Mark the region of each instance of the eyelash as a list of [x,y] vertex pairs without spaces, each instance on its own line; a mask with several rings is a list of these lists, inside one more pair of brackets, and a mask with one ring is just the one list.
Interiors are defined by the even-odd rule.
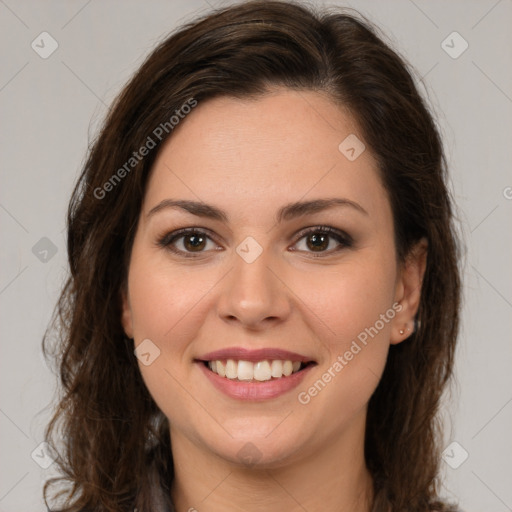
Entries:
[[[322,251],[316,254],[313,252],[306,251],[313,257],[325,257],[337,252],[345,248],[349,248],[353,246],[353,240],[351,236],[341,231],[329,226],[314,226],[316,227],[306,228],[297,234],[297,240],[294,245],[304,238],[311,234],[322,234],[334,238],[340,245],[336,249],[328,251]],[[187,235],[193,234],[205,236],[215,242],[209,232],[203,228],[185,228],[166,234],[157,241],[158,246],[169,250],[174,253],[187,258],[195,258],[207,251],[201,251],[196,253],[186,252],[175,248],[172,244],[177,240]]]

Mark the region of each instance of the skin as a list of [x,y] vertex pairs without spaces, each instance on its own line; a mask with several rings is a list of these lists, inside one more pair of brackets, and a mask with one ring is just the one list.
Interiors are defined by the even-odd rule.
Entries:
[[[381,377],[390,345],[404,342],[411,333],[425,268],[426,243],[417,244],[404,265],[397,263],[391,207],[369,148],[351,162],[337,148],[350,133],[362,136],[353,118],[321,92],[276,89],[257,99],[216,98],[198,105],[177,128],[162,148],[152,169],[135,237],[129,269],[127,293],[123,293],[123,328],[136,345],[149,338],[162,352],[150,365],[138,364],[149,391],[170,422],[175,474],[171,495],[178,511],[237,511],[369,511],[372,479],[365,465],[363,449],[367,404]],[[318,362],[297,388],[277,398],[259,402],[245,402],[227,397],[211,385],[194,359],[212,350],[235,346],[281,348],[303,354]],[[401,309],[307,405],[298,402],[298,393],[311,387],[361,333],[399,302]],[[286,203],[333,197],[345,198],[359,204],[367,213],[342,205],[275,224],[275,213]],[[158,240],[167,233],[186,227],[204,228],[216,236],[197,252],[181,238],[173,246],[196,256],[189,259],[158,245]],[[149,210],[168,198],[202,201],[227,211],[228,223],[198,216],[177,208],[165,208],[148,217]],[[300,229],[324,225],[347,232],[355,241],[352,247],[341,246],[333,237],[319,258],[308,243],[312,236],[296,236]],[[253,263],[247,263],[235,250],[247,236],[255,238],[263,252]],[[245,466],[237,452],[249,442],[256,446],[259,459],[253,465]]]

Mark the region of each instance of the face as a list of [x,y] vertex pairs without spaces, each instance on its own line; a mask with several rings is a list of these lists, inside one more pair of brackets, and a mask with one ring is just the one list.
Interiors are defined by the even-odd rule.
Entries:
[[[407,328],[416,311],[422,272],[422,261],[413,261],[406,269],[397,263],[390,203],[369,148],[360,153],[364,140],[353,118],[320,93],[278,89],[258,99],[217,98],[198,105],[178,127],[163,146],[151,172],[134,241],[128,275],[127,292],[123,296],[123,327],[139,349],[141,374],[153,398],[170,422],[172,443],[183,442],[228,461],[239,462],[247,455],[263,467],[283,464],[320,451],[345,434],[363,436],[367,404],[381,377],[390,345],[407,339]],[[170,201],[188,201],[179,206]]]

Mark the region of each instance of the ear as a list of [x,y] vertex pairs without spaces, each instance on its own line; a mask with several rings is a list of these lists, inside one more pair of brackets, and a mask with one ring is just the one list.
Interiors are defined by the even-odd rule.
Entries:
[[416,243],[410,251],[401,267],[397,280],[395,291],[395,303],[400,303],[401,309],[397,309],[397,313],[394,318],[393,322],[390,343],[397,344],[403,341],[413,334],[414,330],[414,319],[419,307],[420,302],[422,285],[426,267],[428,248],[428,241],[423,237],[419,242]]
[[126,335],[129,338],[133,338],[133,316],[130,304],[129,302],[127,286],[122,286],[120,294],[121,294],[121,310],[122,308],[121,323]]

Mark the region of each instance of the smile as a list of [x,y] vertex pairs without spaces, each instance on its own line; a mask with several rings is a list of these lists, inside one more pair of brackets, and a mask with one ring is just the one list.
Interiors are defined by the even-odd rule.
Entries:
[[247,349],[239,347],[218,350],[205,354],[195,360],[203,374],[214,387],[228,397],[240,400],[261,401],[278,397],[297,387],[307,374],[318,363],[307,356],[280,349]]
[[254,362],[243,360],[238,360],[229,359],[225,360],[204,361],[211,371],[221,377],[233,380],[251,382],[263,382],[290,376],[305,368],[308,363],[303,363],[299,361],[283,360],[265,360]]

